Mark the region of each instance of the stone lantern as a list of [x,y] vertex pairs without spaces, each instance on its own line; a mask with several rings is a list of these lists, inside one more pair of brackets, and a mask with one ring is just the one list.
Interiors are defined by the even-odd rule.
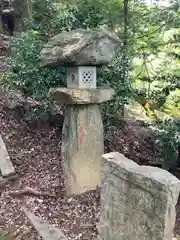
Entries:
[[71,67],[67,68],[67,87],[70,88],[96,88],[96,67],[94,66],[79,66],[75,67]]
[[99,104],[113,99],[115,93],[114,89],[102,87],[96,88],[96,68],[111,63],[115,55],[117,49],[121,43],[117,36],[105,30],[100,29],[90,30],[77,29],[69,32],[64,32],[50,39],[41,52],[40,56],[43,67],[47,67],[54,68],[63,66],[67,68],[67,88],[60,88],[50,89],[49,96],[58,103],[66,105],[65,117],[64,121],[62,139],[62,166],[67,194],[79,194],[89,190],[93,190],[100,185],[100,163],[101,157],[104,152],[104,145],[103,126]]

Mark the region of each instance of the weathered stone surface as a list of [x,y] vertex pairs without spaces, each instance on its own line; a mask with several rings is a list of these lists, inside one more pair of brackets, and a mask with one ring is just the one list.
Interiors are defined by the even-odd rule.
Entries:
[[112,100],[115,95],[115,93],[114,89],[110,88],[106,88],[88,89],[81,89],[75,88],[77,89],[60,88],[50,89],[49,95],[53,100],[62,104],[62,103],[69,104],[85,104],[100,103]]
[[15,173],[15,170],[11,161],[4,142],[1,135],[0,136],[0,169],[2,176],[7,176],[11,174]]
[[44,240],[67,240],[67,238],[59,228],[53,227],[49,224],[44,222],[36,217],[33,213],[29,212],[24,206],[23,208],[24,212],[27,217],[38,233]]
[[66,190],[68,195],[75,194],[79,194],[89,190],[93,190],[100,185],[100,162],[101,156],[104,152],[103,124],[102,123],[100,110],[98,105],[77,105],[75,106],[67,106],[65,116],[63,129],[62,144],[62,165],[64,174]]
[[90,30],[81,29],[77,29],[69,32],[63,32],[57,35],[50,39],[48,43],[45,45],[40,54],[40,58],[42,62],[42,66],[47,67],[56,67],[64,65],[103,65],[111,63],[115,56],[116,50],[121,44],[121,43],[118,37],[112,33],[105,30],[100,29]]
[[178,199],[180,188],[180,181],[175,177],[166,171],[158,168],[146,166],[140,166],[118,153],[104,154],[102,164],[103,168],[102,179],[101,206],[100,238],[104,240],[165,240],[171,240],[173,237],[173,231],[175,219],[175,206]]

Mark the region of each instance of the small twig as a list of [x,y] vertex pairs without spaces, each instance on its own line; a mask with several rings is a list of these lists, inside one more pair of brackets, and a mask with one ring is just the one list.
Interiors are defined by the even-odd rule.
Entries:
[[34,189],[30,187],[25,187],[25,188],[17,190],[16,190],[9,192],[9,195],[16,197],[17,197],[24,195],[35,196],[42,197],[40,196],[49,197],[57,197],[55,196],[57,195],[46,192],[41,192]]
[[4,188],[8,182],[8,180],[4,180],[3,178],[0,178],[0,188]]
[[[26,238],[24,237],[31,233],[32,229],[32,226],[31,229],[28,229],[26,230],[22,233],[15,236],[14,240],[18,240]],[[13,237],[14,237],[14,236],[13,235]]]
[[6,186],[9,182],[17,179],[18,177],[17,173],[16,175],[11,175],[6,178],[1,178],[0,176],[0,188],[2,188]]

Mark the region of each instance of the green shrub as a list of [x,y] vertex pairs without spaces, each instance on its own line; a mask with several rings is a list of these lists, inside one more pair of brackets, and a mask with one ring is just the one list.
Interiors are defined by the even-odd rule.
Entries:
[[128,72],[130,68],[130,63],[128,58],[124,52],[120,49],[116,57],[112,63],[112,64],[106,67],[102,68],[102,70],[99,75],[98,82],[99,85],[107,85],[111,87],[115,90],[116,94],[114,100],[103,104],[102,107],[102,111],[104,123],[104,124],[107,130],[111,127],[119,127],[123,119],[124,109],[124,104],[126,104],[128,99],[131,95],[131,91],[130,80],[128,76]]
[[60,85],[65,86],[65,70],[62,68],[56,69],[40,68],[39,54],[44,44],[41,34],[37,31],[33,30],[29,30],[28,32],[22,33],[20,37],[16,38],[13,43],[13,46],[15,46],[15,49],[13,53],[13,57],[11,57],[8,75],[8,80],[9,84],[17,89],[21,90],[25,95],[39,100],[43,100],[47,98],[47,94],[50,87],[55,87]]
[[164,156],[164,164],[163,168],[167,170],[171,169],[175,171],[176,168],[179,163],[177,162],[178,158],[178,156],[180,153],[179,149],[180,145],[180,138],[179,134],[180,130],[180,119],[168,119],[163,121],[161,120],[151,122],[150,126],[153,131],[155,134],[155,138],[156,144],[163,149]]

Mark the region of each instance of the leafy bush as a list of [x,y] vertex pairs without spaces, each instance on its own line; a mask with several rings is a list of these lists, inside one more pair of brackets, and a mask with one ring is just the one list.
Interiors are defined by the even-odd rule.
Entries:
[[111,65],[108,66],[103,68],[99,75],[98,82],[99,85],[107,85],[111,87],[115,90],[116,94],[116,96],[114,100],[110,102],[104,103],[102,106],[102,111],[104,123],[105,126],[108,130],[110,127],[119,127],[121,122],[122,119],[123,121],[124,108],[124,104],[127,103],[128,98],[131,96],[131,88],[129,80],[127,74],[130,68],[130,63],[128,58],[124,52],[120,48],[119,52],[114,60]]
[[179,134],[180,130],[180,120],[178,119],[168,119],[163,121],[161,120],[155,121],[150,124],[151,129],[152,129],[155,134],[155,138],[156,144],[158,144],[164,151],[163,150],[164,156],[164,164],[163,168],[167,170],[170,170],[175,171],[176,167],[180,164],[180,162],[177,161],[180,153],[180,138]]
[[14,51],[13,56],[10,61],[8,76],[8,80],[11,85],[20,90],[27,96],[38,99],[38,100],[42,100],[47,98],[47,93],[50,87],[55,87],[60,85],[65,86],[64,75],[65,74],[64,69],[55,69],[41,68],[39,60],[39,53],[42,48],[44,44],[41,34],[37,31],[33,30],[29,30],[28,32],[22,33],[20,37],[16,38],[13,43],[15,47]]

